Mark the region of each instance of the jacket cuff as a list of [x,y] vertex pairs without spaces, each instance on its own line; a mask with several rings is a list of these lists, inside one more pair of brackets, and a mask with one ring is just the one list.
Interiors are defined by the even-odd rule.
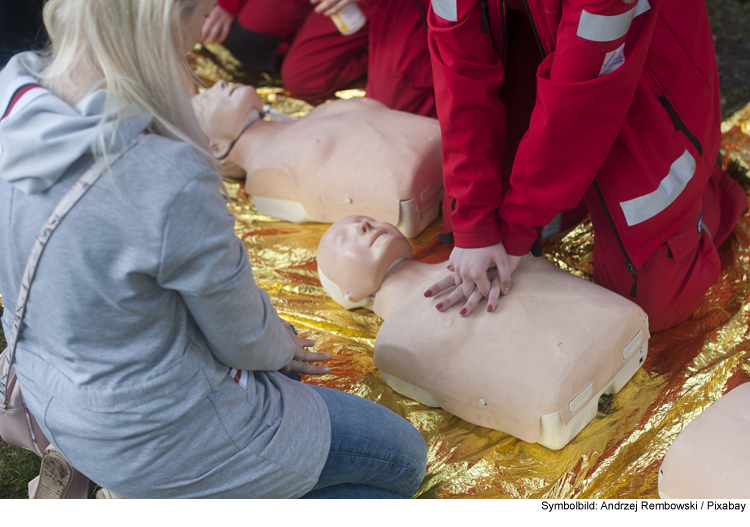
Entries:
[[502,242],[503,238],[498,228],[489,231],[477,232],[465,232],[453,231],[455,246],[463,248],[479,248],[494,245]]
[[243,7],[247,0],[218,0],[218,5],[227,12],[231,15],[236,18]]
[[503,244],[507,254],[515,256],[523,256],[529,253],[537,238],[535,232],[523,228],[516,231],[512,229],[510,225],[506,224],[501,226],[501,230],[504,240]]

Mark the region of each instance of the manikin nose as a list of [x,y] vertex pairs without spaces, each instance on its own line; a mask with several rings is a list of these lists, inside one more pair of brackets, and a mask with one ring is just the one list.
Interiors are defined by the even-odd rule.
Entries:
[[361,235],[365,234],[373,228],[371,224],[368,221],[364,220],[358,224],[357,227],[357,232]]
[[218,84],[221,89],[224,89],[228,87],[228,85],[227,81],[223,80],[219,80],[217,84]]

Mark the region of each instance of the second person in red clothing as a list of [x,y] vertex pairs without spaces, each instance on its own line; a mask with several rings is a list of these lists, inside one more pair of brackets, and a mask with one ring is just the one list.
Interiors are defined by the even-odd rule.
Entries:
[[[281,65],[280,72],[286,88],[295,96],[308,100],[330,97],[336,91],[367,75],[366,96],[382,102],[391,108],[435,118],[435,104],[425,16],[430,0],[354,0],[326,1],[314,4],[307,0],[219,0],[218,6],[204,24],[204,42],[221,41],[248,67],[267,70],[274,67],[276,47],[284,40],[291,42]],[[328,15],[356,2],[368,20],[363,29],[343,36]]]

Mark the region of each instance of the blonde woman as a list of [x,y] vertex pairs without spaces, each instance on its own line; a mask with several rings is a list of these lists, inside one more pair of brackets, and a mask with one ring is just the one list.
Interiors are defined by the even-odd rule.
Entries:
[[293,381],[278,371],[323,374],[328,368],[310,363],[329,358],[306,350],[314,342],[293,336],[254,281],[244,246],[233,234],[233,222],[220,195],[220,181],[193,114],[185,81],[189,72],[184,55],[199,38],[203,19],[215,6],[215,0],[49,0],[43,16],[53,45],[50,55],[28,53],[15,56],[0,74],[0,286],[4,305],[3,328],[8,334],[25,262],[44,218],[82,173],[103,153],[114,154],[146,130],[149,134],[115,163],[72,209],[51,238],[38,266],[21,331],[14,365],[27,403],[48,439],[74,467],[100,485],[126,497],[411,497],[424,474],[426,453],[422,436],[407,422],[384,408],[354,396]]

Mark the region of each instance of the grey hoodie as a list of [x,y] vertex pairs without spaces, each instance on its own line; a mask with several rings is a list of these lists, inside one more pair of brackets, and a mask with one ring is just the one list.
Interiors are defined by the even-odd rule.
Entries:
[[[219,193],[220,179],[191,146],[151,134],[113,166],[70,212],[52,238],[41,259],[32,289],[16,357],[16,369],[27,404],[51,442],[80,470],[104,487],[129,497],[293,497],[305,494],[316,482],[329,451],[330,423],[324,402],[311,388],[275,372],[291,360],[294,348],[267,295],[256,286],[243,244],[233,233],[234,220]],[[66,191],[97,156],[101,123],[107,92],[94,91],[73,108],[48,91],[38,88],[27,91],[0,124],[0,291],[4,303],[3,326],[7,333],[24,266],[42,221]],[[0,73],[0,117],[19,86],[33,82],[45,59],[29,53],[15,56]],[[115,147],[126,144],[153,122],[151,117],[132,109],[117,129]],[[227,376],[230,367],[252,371],[246,390]],[[111,114],[105,120],[105,139],[113,132]]]

